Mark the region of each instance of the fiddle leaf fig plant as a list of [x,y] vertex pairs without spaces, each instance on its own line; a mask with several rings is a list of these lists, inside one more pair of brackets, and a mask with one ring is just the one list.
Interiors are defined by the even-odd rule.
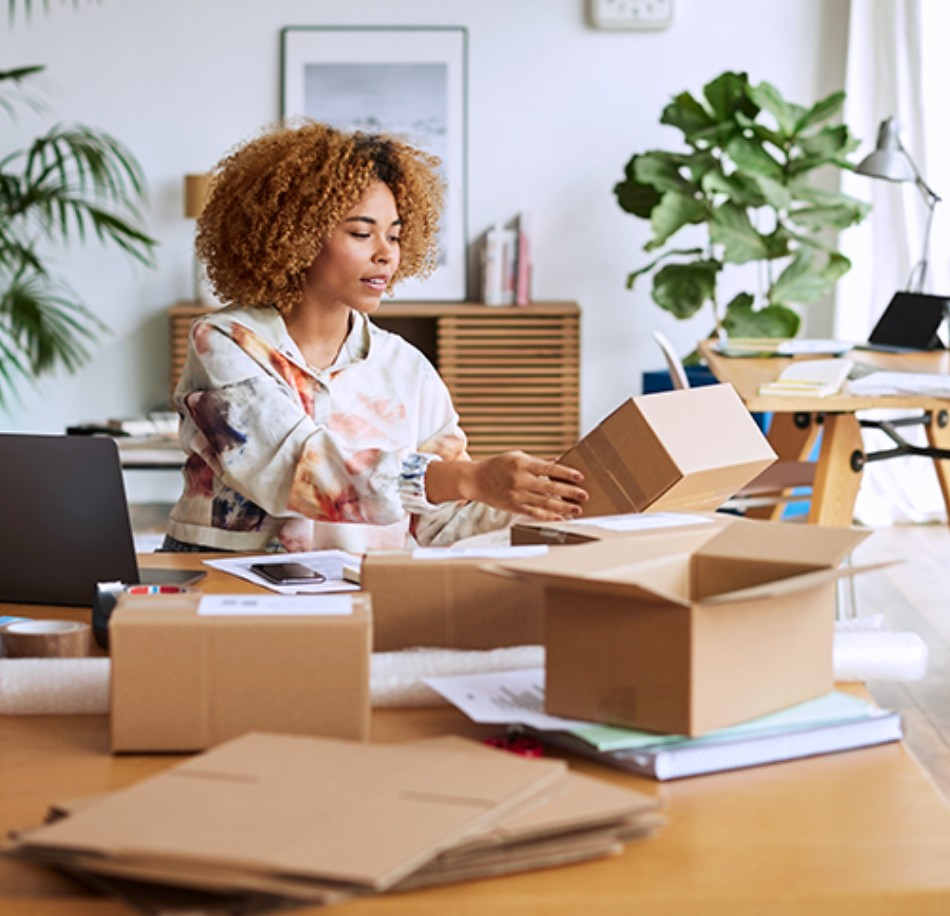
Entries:
[[[141,206],[147,199],[143,172],[131,152],[108,133],[86,125],[59,123],[34,138],[25,148],[0,153],[0,407],[21,384],[60,367],[72,372],[88,359],[91,343],[108,330],[50,264],[49,247],[94,239],[114,246],[137,261],[153,267],[156,241],[143,230]],[[42,110],[29,85],[45,69],[39,64],[0,71],[0,107],[8,117],[15,117],[19,105]],[[17,0],[8,0],[8,20],[12,22],[18,5]],[[21,0],[24,14],[30,13],[30,0]]]
[[[871,205],[814,183],[817,172],[822,168],[852,169],[845,156],[859,145],[846,126],[834,122],[842,108],[845,93],[837,91],[808,108],[786,101],[775,87],[765,81],[753,86],[745,73],[725,72],[707,84],[698,98],[684,91],[664,108],[659,122],[679,129],[685,148],[681,150],[651,150],[633,155],[626,166],[624,179],[613,188],[621,209],[650,223],[651,237],[644,246],[648,261],[628,275],[627,288],[652,273],[652,299],[680,320],[693,317],[710,302],[715,331],[737,337],[794,337],[800,327],[799,307],[822,300],[851,264],[835,247],[836,233],[862,221]],[[723,303],[718,287],[730,265],[757,264],[758,282],[754,290],[737,292]],[[684,235],[694,244],[673,244]]]

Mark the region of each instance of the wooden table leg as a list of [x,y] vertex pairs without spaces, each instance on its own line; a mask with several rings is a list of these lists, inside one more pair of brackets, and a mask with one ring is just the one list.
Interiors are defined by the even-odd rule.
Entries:
[[[808,460],[819,434],[821,428],[813,414],[778,413],[773,415],[769,426],[768,439],[779,460],[796,461]],[[774,505],[751,507],[745,510],[745,516],[749,518],[772,520],[780,520],[787,504],[779,502]]]
[[[950,418],[947,411],[940,410],[935,412],[931,422],[926,426],[927,438],[930,446],[944,449],[950,449]],[[950,523],[950,460],[944,460],[934,459],[933,462],[948,518]]]
[[[853,522],[854,508],[863,473],[864,448],[859,421],[854,414],[829,414],[824,417],[822,440],[809,515],[809,523],[836,526],[850,526]],[[860,456],[858,470],[852,464],[852,457],[856,452]]]

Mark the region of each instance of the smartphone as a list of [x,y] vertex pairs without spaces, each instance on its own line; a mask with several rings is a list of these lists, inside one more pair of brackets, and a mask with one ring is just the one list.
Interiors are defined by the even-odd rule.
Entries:
[[297,562],[265,562],[250,565],[251,570],[274,584],[281,585],[295,585],[318,584],[326,581],[326,577],[321,573]]

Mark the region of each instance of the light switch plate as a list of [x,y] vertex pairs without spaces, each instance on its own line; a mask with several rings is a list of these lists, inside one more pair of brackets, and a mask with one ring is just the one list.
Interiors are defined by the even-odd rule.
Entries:
[[673,0],[587,0],[590,20],[594,28],[607,29],[651,30],[665,28],[671,25],[673,18]]

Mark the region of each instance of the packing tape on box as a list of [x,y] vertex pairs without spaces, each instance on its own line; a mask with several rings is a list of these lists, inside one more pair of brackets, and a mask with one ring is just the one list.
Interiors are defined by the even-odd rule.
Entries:
[[41,715],[105,714],[109,711],[110,659],[104,658],[26,658],[0,659],[0,714]]
[[71,658],[88,656],[90,650],[91,628],[87,623],[63,620],[24,620],[8,623],[0,627],[0,642],[2,642],[3,655],[8,658]]

